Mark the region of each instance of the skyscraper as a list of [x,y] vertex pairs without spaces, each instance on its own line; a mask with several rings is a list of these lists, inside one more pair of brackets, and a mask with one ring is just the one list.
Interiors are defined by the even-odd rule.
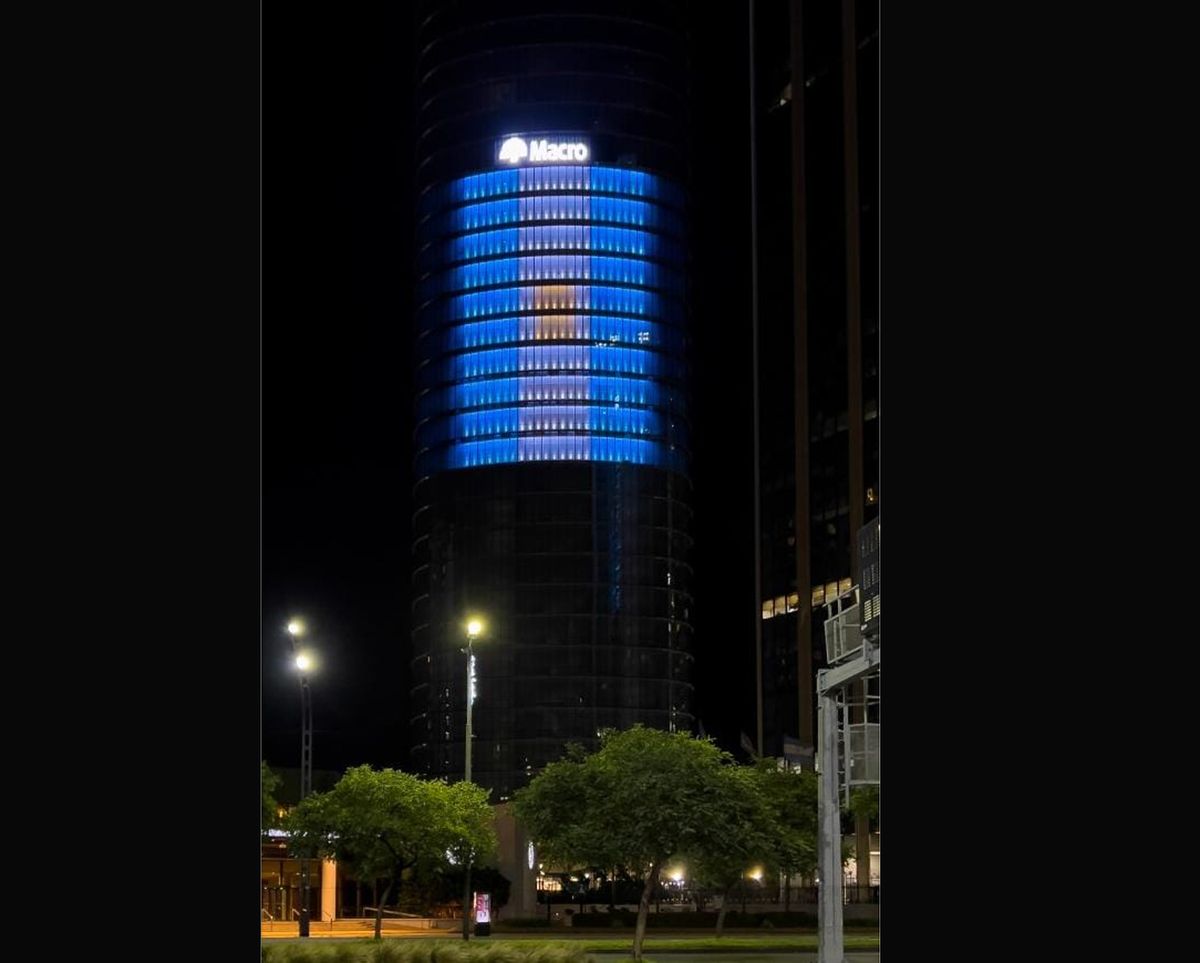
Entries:
[[473,778],[501,801],[562,752],[566,741],[594,743],[599,729],[640,723],[668,730],[692,728],[691,527],[687,385],[687,47],[678,9],[669,2],[516,0],[502,4],[461,0],[427,6],[418,25],[417,185],[418,257],[416,447],[411,738],[414,762],[429,775],[457,778],[463,773],[467,682],[465,623],[474,616],[485,624],[475,651]]
[[758,372],[759,395],[761,604],[758,738],[766,755],[783,755],[784,745],[799,749],[798,760],[809,766],[816,733],[815,671],[824,665],[823,628],[825,603],[858,580],[858,532],[879,513],[878,190],[878,5],[876,0],[754,0],[753,54],[756,193]]

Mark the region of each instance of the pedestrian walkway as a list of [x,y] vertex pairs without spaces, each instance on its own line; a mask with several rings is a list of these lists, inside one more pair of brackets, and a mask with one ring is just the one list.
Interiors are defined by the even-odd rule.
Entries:
[[[385,937],[419,938],[435,938],[449,936],[461,936],[461,921],[414,919],[397,920],[384,918],[381,935]],[[352,918],[333,921],[310,921],[310,938],[360,938],[374,935],[375,920],[363,918]],[[299,922],[263,921],[260,926],[262,939],[299,939]]]

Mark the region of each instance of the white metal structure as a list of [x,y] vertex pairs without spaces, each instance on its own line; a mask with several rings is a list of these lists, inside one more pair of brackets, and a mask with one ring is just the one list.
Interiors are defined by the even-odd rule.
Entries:
[[[819,963],[844,963],[840,793],[848,800],[851,787],[879,784],[879,723],[868,723],[867,705],[878,704],[878,685],[872,695],[869,677],[877,679],[880,671],[879,637],[862,633],[857,585],[830,602],[824,628],[828,668],[818,671],[816,685],[819,704],[819,793],[818,800],[820,889],[819,894]],[[850,684],[862,679],[867,694],[860,723],[850,723]]]

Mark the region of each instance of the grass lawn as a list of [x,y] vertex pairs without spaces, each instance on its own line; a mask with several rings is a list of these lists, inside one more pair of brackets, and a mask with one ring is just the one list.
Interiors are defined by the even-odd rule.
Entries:
[[[622,937],[560,939],[532,936],[498,936],[474,939],[469,944],[441,939],[374,940],[364,939],[278,944],[262,943],[262,960],[266,963],[430,963],[587,963],[588,953],[628,953],[632,945],[632,934]],[[646,936],[643,949],[647,956],[676,953],[815,952],[818,945],[817,933],[782,935],[703,937]],[[847,933],[844,937],[846,951],[871,951],[880,949],[878,934]]]
[[[644,952],[740,952],[744,951],[775,952],[816,951],[819,937],[815,933],[773,936],[725,936],[721,938],[687,938],[646,936],[643,946]],[[584,952],[619,952],[632,947],[632,935],[624,938],[586,939],[577,944],[573,941],[562,945],[581,945]],[[843,938],[845,950],[874,950],[879,948],[879,935],[846,934]]]

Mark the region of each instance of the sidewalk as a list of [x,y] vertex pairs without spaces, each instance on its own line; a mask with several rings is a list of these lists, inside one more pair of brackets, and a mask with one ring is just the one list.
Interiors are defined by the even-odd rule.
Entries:
[[[374,920],[354,918],[338,920],[333,922],[310,922],[310,938],[355,938],[374,937]],[[461,923],[454,920],[455,928],[430,928],[425,925],[407,925],[384,919],[381,935],[386,938],[432,938],[461,937]],[[288,939],[299,940],[299,924],[278,921],[261,923],[261,937],[265,940]]]
[[[740,953],[768,954],[782,963],[792,956],[805,956],[809,950],[790,947],[771,945],[781,938],[798,937],[815,943],[818,935],[813,928],[772,930],[769,936],[755,931],[741,933],[726,931],[723,939],[732,944],[728,950],[715,948],[708,949],[668,948],[655,944],[675,940],[711,940],[714,936],[713,930],[656,930],[653,934],[647,933],[646,955],[670,954],[673,963],[682,963],[693,958],[715,963],[722,957],[736,958]],[[471,942],[591,942],[633,941],[633,930],[599,933],[565,929],[533,932],[494,932],[488,937],[472,937]],[[332,927],[328,923],[310,925],[310,939],[370,939],[374,936],[373,920],[338,920]],[[381,935],[384,939],[461,939],[461,929],[437,930],[405,928],[385,922]],[[263,923],[262,940],[267,941],[301,942],[296,924],[288,925],[281,922],[269,933]],[[628,958],[625,952],[607,949],[590,951],[597,960]],[[862,930],[845,930],[845,939],[852,940],[859,936],[878,940],[878,929]],[[878,954],[877,950],[851,950],[847,953],[864,952]],[[746,941],[757,943],[761,937],[761,945],[746,946]]]

